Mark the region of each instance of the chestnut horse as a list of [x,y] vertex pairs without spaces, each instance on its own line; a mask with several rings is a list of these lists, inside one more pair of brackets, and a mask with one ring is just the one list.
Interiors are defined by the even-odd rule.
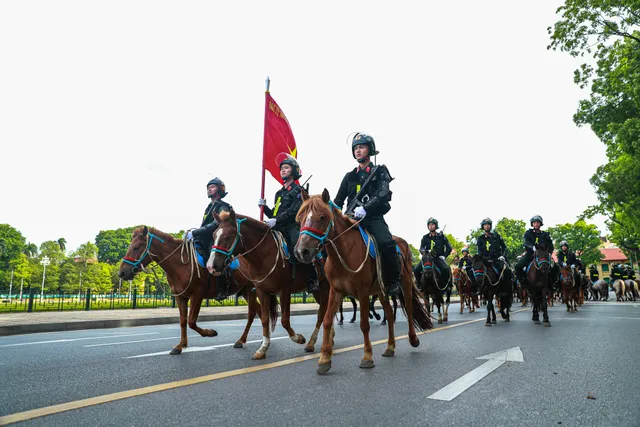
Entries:
[[477,297],[473,295],[472,288],[472,284],[470,279],[464,269],[454,268],[452,273],[453,281],[457,288],[460,298],[460,314],[462,314],[466,303],[469,308],[469,312],[471,313],[475,312],[475,306],[477,303]]
[[[331,202],[329,192],[325,189],[322,194],[310,197],[303,193],[303,202],[296,219],[301,225],[301,232],[295,250],[298,258],[303,262],[311,263],[322,249],[326,247],[325,273],[330,284],[329,301],[323,324],[324,329],[322,350],[317,373],[324,374],[330,370],[333,347],[332,333],[334,316],[344,295],[352,295],[359,301],[361,310],[360,326],[364,339],[364,356],[360,364],[360,368],[373,368],[372,347],[369,335],[369,295],[379,295],[387,319],[388,341],[383,357],[394,357],[395,349],[394,322],[390,303],[384,292],[381,274],[380,254],[374,259],[369,255],[368,244],[364,244],[362,236],[357,227],[357,223],[342,214],[339,208]],[[419,292],[415,284],[411,268],[411,253],[406,241],[398,237],[394,237],[400,249],[402,280],[402,296],[400,301],[408,320],[410,344],[415,348],[420,344],[415,329],[425,330],[434,327],[419,298]]]
[[545,327],[551,327],[548,315],[547,304],[547,295],[550,291],[549,277],[550,273],[550,255],[548,250],[542,244],[538,244],[533,260],[528,264],[526,276],[529,286],[530,293],[533,306],[533,314],[532,319],[535,324],[540,324],[539,317],[539,311],[543,310],[543,322]]
[[579,285],[576,281],[575,275],[570,266],[562,266],[560,269],[560,280],[562,288],[563,301],[566,305],[569,312],[573,312],[577,311],[579,295]]
[[[219,226],[213,234],[214,245],[206,266],[212,274],[218,275],[228,266],[236,271],[255,286],[261,305],[261,319],[263,330],[262,344],[252,358],[256,360],[265,358],[270,344],[271,333],[276,327],[278,301],[276,295],[280,295],[281,315],[281,323],[294,343],[303,344],[307,341],[304,336],[295,332],[290,324],[290,316],[291,294],[305,291],[311,265],[292,264],[282,245],[283,237],[264,223],[246,216],[237,215],[233,209],[229,212],[213,215]],[[314,295],[320,306],[316,326],[305,348],[306,352],[313,352],[320,326],[325,313],[329,292],[328,284],[324,279],[320,281],[320,291]]]
[[[144,226],[133,231],[132,241],[120,266],[118,276],[124,280],[132,280],[135,274],[154,261],[165,271],[170,288],[175,297],[180,315],[181,338],[178,344],[172,348],[170,355],[179,355],[188,344],[186,327],[188,322],[189,327],[204,337],[217,337],[217,332],[212,329],[201,329],[196,323],[203,299],[216,297],[216,279],[210,276],[206,270],[198,265],[194,246],[192,241],[186,241],[177,239],[156,229]],[[234,348],[241,348],[246,342],[249,330],[260,306],[247,281],[233,277],[232,282],[229,287],[230,293],[242,293],[248,303],[248,319],[243,333],[239,340],[234,344]]]

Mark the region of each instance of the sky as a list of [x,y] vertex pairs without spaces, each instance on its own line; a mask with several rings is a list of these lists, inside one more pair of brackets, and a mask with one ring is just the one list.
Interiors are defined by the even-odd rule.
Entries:
[[[555,23],[559,1],[516,2],[512,0],[441,2],[327,1],[315,4],[296,2],[126,1],[0,1],[0,223],[10,223],[33,243],[65,237],[68,249],[93,240],[99,231],[147,223],[169,233],[198,226],[207,203],[206,184],[214,175],[224,179],[229,193],[226,199],[238,212],[257,217],[261,175],[265,78],[271,78],[271,94],[286,114],[296,138],[303,180],[310,176],[311,193],[336,192],[345,173],[355,167],[347,137],[352,131],[373,135],[380,153],[377,162],[386,164],[392,175],[392,210],[385,216],[392,232],[417,246],[431,216],[461,241],[484,217],[528,220],[535,213],[543,216],[546,226],[574,221],[584,208],[598,201],[588,179],[606,159],[605,148],[588,128],[577,128],[572,120],[579,101],[589,95],[573,83],[573,71],[580,63],[565,53],[548,51],[547,27]],[[270,204],[280,184],[267,174],[267,198]],[[603,230],[603,218],[593,221]]]

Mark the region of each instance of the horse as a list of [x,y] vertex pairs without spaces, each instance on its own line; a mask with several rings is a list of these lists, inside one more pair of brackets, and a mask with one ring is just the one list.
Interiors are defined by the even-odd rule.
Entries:
[[[370,306],[370,311],[369,318],[371,319],[375,317],[377,321],[380,320],[380,315],[376,313],[375,308],[375,301],[378,300],[378,295],[372,296],[369,304]],[[393,311],[393,317],[395,323],[396,317],[398,305],[397,299],[395,296],[391,296]],[[386,313],[383,312],[383,316],[382,321],[380,325],[383,326],[387,324],[387,320]]]
[[[308,269],[314,266],[294,265],[288,260],[289,256],[284,246],[284,238],[264,223],[247,216],[239,215],[231,208],[230,212],[214,213],[214,218],[219,225],[213,234],[213,245],[207,264],[208,271],[218,276],[226,267],[237,270],[244,278],[256,287],[258,297],[261,303],[261,318],[263,337],[261,345],[252,357],[253,360],[265,359],[270,345],[270,332],[275,329],[278,315],[277,310],[278,302],[276,295],[280,295],[281,315],[281,323],[294,343],[305,344],[306,340],[304,336],[295,332],[290,324],[290,316],[291,294],[305,290],[308,276]],[[328,296],[328,285],[325,279],[320,279],[320,291],[314,295],[319,305],[316,327],[304,349],[307,352],[313,352],[322,319],[326,311]]]
[[625,280],[625,284],[626,294],[627,300],[635,302],[636,298],[640,297],[638,288],[638,284],[635,280],[627,279],[629,280]]
[[516,279],[514,285],[514,291],[518,297],[521,303],[521,307],[525,307],[528,306],[528,300],[529,296],[526,287],[521,284],[520,280]]
[[549,319],[547,307],[547,295],[550,290],[549,280],[550,270],[550,256],[549,252],[544,245],[540,244],[534,254],[534,258],[527,267],[526,277],[529,284],[530,293],[533,306],[533,313],[532,320],[536,324],[540,324],[539,317],[539,311],[543,310],[543,322],[545,327],[551,327]]
[[613,286],[616,296],[616,301],[624,301],[624,299],[626,292],[626,285],[625,281],[621,279],[618,279],[614,281]]
[[453,281],[457,288],[458,293],[460,297],[460,314],[463,314],[465,304],[467,304],[469,308],[469,312],[471,313],[475,312],[475,306],[477,303],[477,298],[473,294],[471,281],[467,273],[464,269],[454,268],[452,273]]
[[609,293],[609,284],[604,280],[600,279],[592,286],[592,290],[594,294],[594,296],[599,297],[598,300],[602,301],[603,300],[608,301]]
[[[352,297],[351,296],[347,296],[347,297],[351,302],[353,306],[353,314],[352,319],[348,322],[350,323],[354,323],[356,319],[357,309],[357,304],[356,300]],[[344,321],[343,308],[343,301],[340,302],[339,311],[339,320],[338,324],[342,326]],[[370,317],[371,319],[371,314]]]
[[[124,280],[132,280],[135,274],[142,270],[152,262],[156,262],[166,273],[167,279],[179,310],[180,318],[181,337],[179,343],[171,349],[170,354],[175,355],[181,354],[188,345],[186,324],[203,337],[214,337],[219,334],[213,329],[201,329],[196,323],[203,299],[216,297],[216,279],[211,277],[206,270],[197,264],[195,248],[192,241],[176,239],[168,234],[156,229],[144,226],[133,231],[132,240],[124,258],[119,267],[118,276]],[[236,294],[241,293],[248,302],[248,313],[247,322],[243,334],[234,344],[234,348],[242,348],[246,343],[248,334],[256,314],[261,307],[247,282],[234,276],[229,288],[230,292]]]
[[[370,244],[374,239],[366,232],[366,245],[358,228],[358,223],[343,215],[340,209],[330,201],[329,193],[325,188],[322,195],[309,196],[302,192],[303,203],[298,212],[296,219],[301,225],[301,229],[295,252],[302,262],[310,263],[322,249],[326,247],[325,273],[330,284],[329,301],[323,324],[324,329],[322,350],[318,363],[317,374],[325,374],[331,369],[333,319],[339,305],[345,295],[353,295],[360,303],[361,310],[360,325],[364,340],[364,354],[359,367],[367,369],[375,367],[372,355],[372,346],[369,335],[369,296],[379,294],[387,319],[388,335],[387,346],[382,355],[384,357],[392,357],[395,353],[394,323],[390,304],[385,295],[381,270],[381,258],[378,250],[375,260],[370,254]],[[411,252],[406,241],[398,237],[394,237],[400,252],[402,295],[399,299],[408,320],[410,344],[415,348],[420,344],[415,329],[425,330],[433,327],[430,317],[421,304],[411,269]]]
[[472,265],[474,276],[478,285],[479,289],[484,289],[483,294],[487,302],[487,319],[485,325],[489,327],[497,323],[495,309],[493,303],[494,295],[500,302],[500,313],[505,322],[510,322],[510,313],[512,286],[510,278],[506,270],[507,268],[506,263],[501,271],[496,271],[494,265],[477,253],[472,259]]
[[563,302],[566,304],[568,312],[576,312],[579,298],[578,294],[580,286],[576,281],[574,273],[570,266],[564,266],[560,268],[560,279],[563,295]]
[[422,256],[421,260],[422,266],[422,271],[420,281],[420,288],[424,292],[426,305],[429,312],[429,296],[432,297],[438,312],[438,325],[448,321],[448,312],[452,290],[451,282],[444,283],[440,273],[434,262],[434,258],[427,250]]

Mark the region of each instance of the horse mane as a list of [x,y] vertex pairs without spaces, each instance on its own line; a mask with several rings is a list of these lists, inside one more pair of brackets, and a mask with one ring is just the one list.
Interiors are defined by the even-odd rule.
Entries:
[[[177,239],[172,236],[169,234],[157,229],[157,228],[152,227],[148,227],[148,231],[153,234],[166,241],[169,240],[174,242],[178,242],[182,240],[181,239]],[[141,234],[145,226],[140,226],[133,230],[134,235],[138,233]]]
[[[309,197],[301,206],[296,216],[296,222],[300,223],[308,214],[309,209],[315,212],[319,212],[327,216],[331,216],[332,212],[332,207],[323,201],[321,195],[315,195]],[[341,216],[344,220],[350,224],[354,224],[356,221],[344,215],[340,209],[334,205],[333,208],[339,216]]]

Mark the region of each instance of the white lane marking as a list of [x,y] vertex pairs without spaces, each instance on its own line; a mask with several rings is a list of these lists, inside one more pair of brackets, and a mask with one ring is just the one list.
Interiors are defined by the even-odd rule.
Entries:
[[[138,343],[158,341],[167,340],[179,340],[181,337],[167,337],[163,338],[159,338],[143,340],[127,341],[123,341],[111,343],[104,343],[88,345],[84,345],[83,348],[88,348],[105,346],[120,345]],[[188,336],[188,338],[197,338],[201,335],[193,336]]]
[[[188,347],[181,352],[184,353],[197,352],[204,351],[208,351],[213,350],[218,348],[229,347],[233,346],[234,344],[233,342],[228,344],[223,344],[211,346],[197,347]],[[147,357],[156,356],[165,356],[170,353],[167,351],[161,351],[163,352],[158,352],[139,355],[125,357],[125,359],[130,359]],[[271,341],[285,339],[290,338],[287,336],[271,338]],[[260,338],[259,340],[247,341],[244,345],[253,343],[264,342]]]
[[622,317],[600,316],[596,318],[587,319],[583,318],[571,318],[567,317],[555,318],[554,321],[563,321],[565,320],[580,321],[584,322],[585,321],[591,320],[596,322],[603,319],[611,319],[632,320],[640,320],[640,317]]
[[55,343],[61,343],[79,341],[85,340],[106,339],[123,337],[142,336],[147,335],[160,334],[157,332],[151,332],[147,333],[130,334],[112,335],[107,335],[92,337],[74,338],[43,341],[20,343],[8,344],[0,345],[0,347],[12,347],[34,345],[46,344]]
[[512,348],[476,358],[482,360],[488,360],[486,362],[428,397],[428,399],[448,401],[452,400],[492,372],[508,361],[520,362],[524,361],[523,355],[519,347]]

